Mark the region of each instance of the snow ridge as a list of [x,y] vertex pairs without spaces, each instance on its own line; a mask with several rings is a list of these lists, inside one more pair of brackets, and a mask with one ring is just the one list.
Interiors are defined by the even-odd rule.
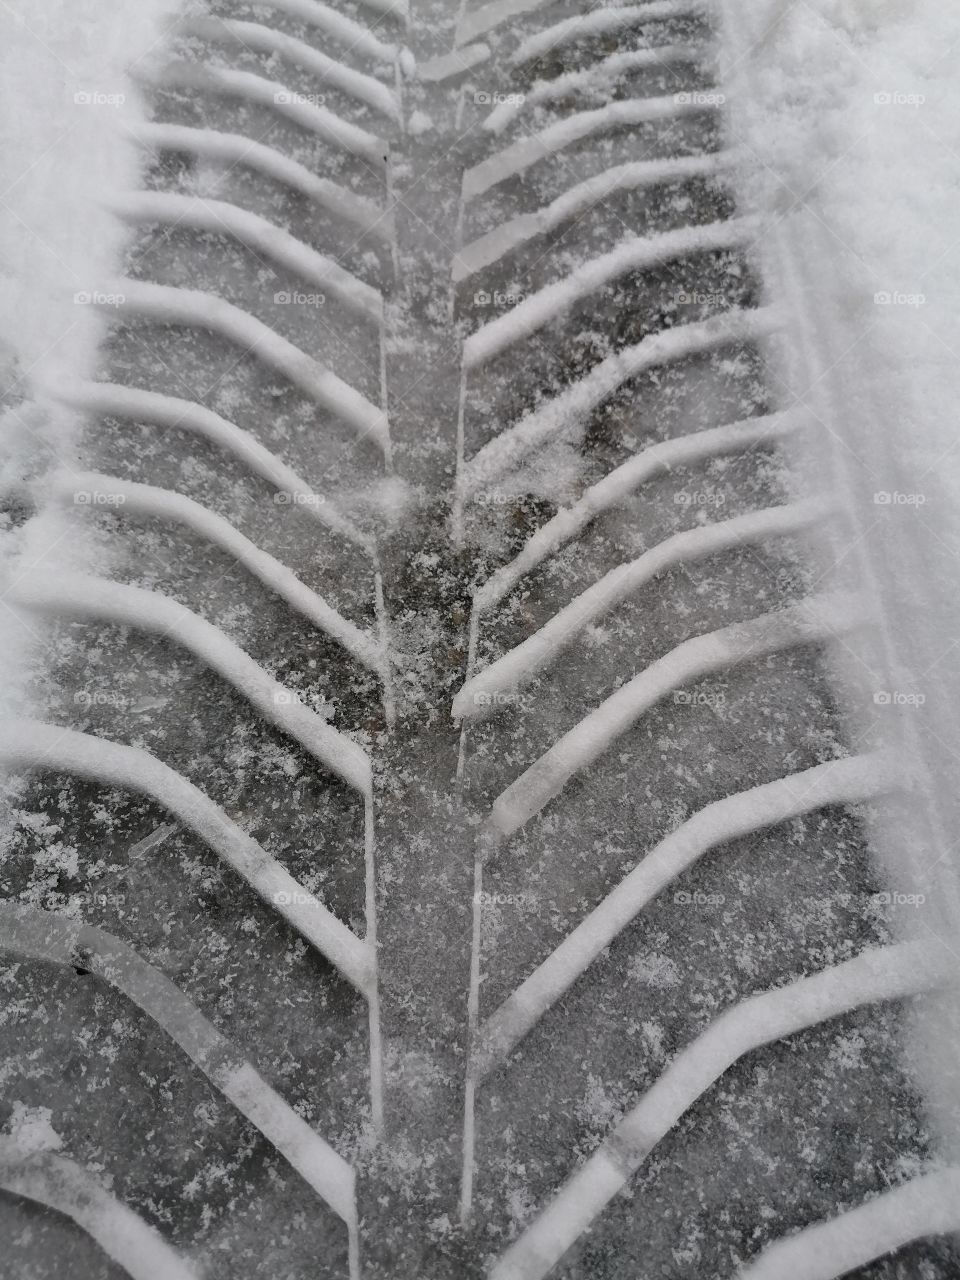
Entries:
[[463,344],[463,366],[470,372],[551,322],[574,306],[587,295],[634,271],[644,270],[678,258],[745,248],[758,233],[755,220],[739,218],[707,224],[684,227],[651,236],[639,236],[626,239],[607,253],[579,265],[568,274],[530,295],[512,309],[483,325],[471,334]]
[[286,377],[313,401],[350,425],[360,437],[372,437],[388,460],[391,451],[387,415],[364,396],[255,317],[221,298],[204,292],[122,278],[107,283],[99,296],[109,300],[101,304],[104,310],[130,315],[164,324],[203,328],[217,333],[252,353],[269,366]]
[[524,137],[465,171],[462,184],[463,200],[468,202],[511,177],[523,172],[535,164],[585,138],[616,129],[670,120],[716,111],[719,105],[708,95],[676,95],[614,101],[602,107],[565,116],[535,134]]
[[0,1186],[6,1191],[45,1205],[70,1218],[95,1240],[104,1252],[135,1280],[200,1280],[200,1274],[174,1251],[153,1228],[105,1189],[95,1175],[76,1162],[47,1151],[24,1155],[14,1139],[0,1136]]
[[862,952],[859,956],[781,988],[745,999],[724,1014],[674,1059],[662,1076],[563,1187],[535,1221],[489,1270],[490,1280],[541,1280],[628,1181],[651,1151],[697,1099],[738,1059],[762,1046],[828,1020],[866,1004],[903,999],[946,984],[952,974],[940,951],[928,944],[906,943]]
[[830,505],[821,499],[808,499],[796,503],[759,510],[724,521],[699,526],[673,535],[632,561],[616,567],[574,599],[532,635],[467,681],[453,700],[453,720],[474,719],[489,714],[496,701],[494,694],[523,686],[555,660],[563,648],[574,641],[582,631],[668,568],[769,538],[795,535],[831,514]]
[[774,308],[734,309],[702,321],[656,332],[605,359],[555,397],[531,411],[518,422],[482,447],[466,464],[460,475],[461,498],[468,499],[518,465],[532,452],[585,420],[588,414],[628,380],[644,370],[690,356],[708,353],[722,346],[759,339],[775,331],[779,324],[779,317]]
[[274,148],[239,134],[229,134],[210,129],[166,123],[141,123],[131,131],[135,141],[145,148],[181,151],[220,162],[229,167],[245,165],[310,198],[336,216],[361,228],[365,233],[374,235],[384,244],[392,243],[394,231],[392,214],[339,184],[311,173],[307,168]]
[[[334,639],[371,671],[382,677],[384,669],[384,655],[374,638],[350,622],[298,578],[287,566],[259,548],[228,521],[209,509],[177,492],[96,473],[61,474],[53,480],[54,494],[60,501],[76,505],[77,492],[106,496],[114,516],[131,515],[179,522],[223,550],[316,627]],[[84,510],[96,511],[95,505],[79,503]]]
[[840,804],[857,805],[890,791],[898,778],[891,758],[875,754],[831,761],[711,803],[665,837],[642,860],[482,1024],[471,1063],[472,1074],[479,1081],[507,1059],[512,1050],[654,897],[707,853],[718,846],[817,809]]
[[200,1070],[275,1147],[349,1227],[356,1228],[355,1174],[351,1166],[285,1102],[175,984],[116,936],[72,918],[19,905],[0,903],[0,948],[15,954],[70,968],[80,963],[126,996],[168,1034]]
[[775,441],[798,427],[802,419],[798,412],[785,411],[748,419],[650,445],[587,489],[572,507],[562,508],[533,534],[513,560],[502,566],[476,591],[473,600],[473,612],[479,617],[501,602],[519,580],[580,533],[598,516],[622,503],[646,481],[678,467]]
[[101,621],[155,633],[183,647],[229,682],[263,717],[300,743],[317,761],[369,800],[372,793],[372,767],[369,757],[359,745],[335,729],[260,666],[219,629],[172,598],[145,589],[91,576],[35,572],[8,589],[10,604],[43,615]]
[[626,683],[564,735],[497,798],[485,825],[494,843],[513,834],[560,793],[572,777],[588,768],[644,713],[672,691],[729,666],[753,660],[791,646],[823,642],[863,624],[868,616],[866,602],[859,596],[837,593],[808,598],[798,604],[686,640]]
[[265,901],[281,915],[368,1000],[376,988],[376,958],[374,952],[192,783],[145,750],[39,721],[24,720],[0,724],[0,762],[9,767],[68,773],[108,786],[122,787],[151,797],[192,830]]

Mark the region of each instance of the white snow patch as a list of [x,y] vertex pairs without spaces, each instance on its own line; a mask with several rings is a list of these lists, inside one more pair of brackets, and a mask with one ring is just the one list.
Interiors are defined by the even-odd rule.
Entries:
[[[960,669],[956,657],[960,627],[960,441],[955,426],[960,387],[960,266],[956,206],[960,166],[953,122],[960,116],[960,84],[951,52],[960,44],[960,12],[935,0],[820,0],[790,7],[773,0],[745,6],[724,0],[719,78],[726,90],[728,139],[753,161],[738,172],[741,211],[772,216],[773,233],[760,239],[762,276],[783,317],[785,403],[804,402],[822,428],[794,451],[798,474],[819,489],[829,474],[843,492],[850,532],[820,545],[825,575],[854,580],[877,598],[883,626],[879,644],[855,635],[837,662],[858,741],[868,736],[900,753],[905,767],[926,792],[900,821],[883,810],[870,829],[891,890],[926,895],[923,925],[939,932],[952,952],[960,926],[960,864],[955,836],[960,815],[957,761],[960,757]],[[939,1119],[949,1159],[960,1156],[960,997],[943,997],[911,1045],[927,1080],[930,1109]],[[910,929],[909,912],[895,918]]]

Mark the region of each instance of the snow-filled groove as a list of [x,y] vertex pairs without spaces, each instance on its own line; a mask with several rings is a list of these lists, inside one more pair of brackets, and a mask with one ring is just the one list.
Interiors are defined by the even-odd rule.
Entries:
[[333,727],[275,679],[219,629],[172,598],[148,590],[100,578],[78,575],[68,577],[36,572],[10,589],[6,596],[11,605],[48,616],[103,622],[149,632],[184,648],[230,683],[264,718],[301,744],[318,762],[369,801],[372,794],[372,765],[364,749]]
[[74,918],[15,904],[0,904],[0,949],[20,956],[69,968],[80,965],[116,988],[157,1024],[216,1087],[263,1135],[344,1222],[350,1231],[352,1253],[356,1248],[357,1218],[354,1168],[300,1117],[174,983],[121,939]]
[[356,226],[386,246],[392,242],[394,232],[392,211],[382,209],[340,184],[318,176],[299,163],[274,148],[241,135],[170,123],[142,122],[130,130],[134,140],[143,147],[156,151],[165,149],[182,152],[222,163],[230,167],[242,165],[255,170],[316,202],[335,216]]
[[347,121],[325,108],[312,103],[280,82],[269,80],[254,73],[173,59],[159,68],[146,70],[138,74],[152,87],[160,89],[186,89],[240,99],[253,104],[267,107],[330,144],[365,160],[381,176],[389,158],[387,143],[360,127]]
[[87,412],[133,420],[166,429],[190,432],[234,457],[274,487],[299,512],[317,521],[327,530],[340,534],[376,561],[376,548],[371,539],[337,510],[334,502],[318,492],[248,432],[200,404],[151,391],[108,383],[78,382],[60,384],[49,391],[53,398]]
[[566,221],[575,219],[617,192],[681,182],[690,179],[715,177],[724,173],[733,164],[734,154],[728,150],[700,155],[672,157],[664,160],[635,161],[615,166],[570,188],[546,206],[532,213],[523,213],[501,224],[459,249],[454,259],[452,277],[456,284],[539,236],[547,234]]
[[221,298],[208,293],[124,278],[109,283],[102,295],[111,300],[104,308],[115,315],[136,317],[164,325],[180,325],[212,331],[235,343],[284,376],[305,395],[352,427],[360,438],[369,437],[382,451],[387,462],[390,458],[390,440],[387,416],[382,410],[332,372],[319,364],[260,320]]
[[473,611],[479,619],[503,600],[521,578],[532,571],[586,528],[592,520],[623,502],[645,482],[674,468],[773,442],[798,428],[803,416],[795,411],[784,411],[704,430],[698,433],[666,440],[647,447],[588,488],[572,506],[561,509],[532,535],[513,559],[495,571],[473,596]]
[[464,172],[462,187],[463,200],[468,203],[501,183],[585,138],[636,125],[657,123],[717,111],[717,103],[711,95],[676,95],[615,101],[602,107],[565,116],[536,133],[522,138]]
[[193,831],[267,903],[339,971],[369,1001],[376,987],[376,953],[223,812],[218,806],[190,782],[147,751],[51,724],[25,720],[6,722],[0,729],[0,760],[10,768],[69,773],[103,785],[125,788],[153,799]]
[[681,325],[649,335],[636,344],[606,358],[558,395],[529,412],[519,421],[483,446],[465,465],[458,480],[461,500],[467,500],[521,463],[531,452],[583,423],[589,414],[628,380],[646,369],[714,351],[722,346],[759,340],[775,331],[780,321],[775,309],[768,307],[758,309],[732,310],[695,324]]
[[332,260],[264,218],[224,201],[175,193],[145,191],[129,193],[110,199],[107,206],[127,222],[138,224],[172,224],[231,236],[342,301],[356,313],[375,324],[381,324],[383,317],[383,301],[381,293]]
[[771,1245],[753,1262],[740,1271],[739,1280],[814,1280],[836,1280],[920,1238],[960,1231],[960,1167],[952,1166],[922,1174],[824,1222],[817,1223]]
[[370,671],[383,678],[386,663],[381,648],[373,637],[350,622],[274,557],[260,549],[227,520],[207,508],[177,492],[96,473],[62,474],[54,480],[54,491],[60,501],[94,511],[97,505],[77,500],[78,496],[105,495],[114,514],[153,518],[180,523],[223,550],[312,624],[339,643]]
[[477,1083],[506,1061],[513,1049],[648,903],[697,861],[715,847],[829,805],[857,805],[885,794],[898,783],[892,760],[877,754],[831,761],[711,803],[664,838],[640,862],[480,1026],[470,1068]]
[[[199,37],[213,42],[280,56],[300,67],[321,83],[326,83],[378,111],[396,124],[401,118],[399,98],[381,81],[332,58],[305,42],[280,31],[249,21],[194,15],[182,20],[181,29],[186,35]],[[374,56],[381,56],[388,51],[393,58],[395,51],[385,47],[382,52],[375,51]]]
[[585,297],[632,272],[647,270],[675,259],[746,248],[757,234],[757,225],[749,219],[733,219],[714,223],[680,228],[653,236],[624,239],[613,249],[576,267],[567,274],[530,295],[511,309],[480,327],[467,337],[463,345],[463,362],[466,370],[472,371],[564,314]]
[[669,693],[726,667],[751,661],[789,647],[825,642],[865,624],[869,617],[868,603],[860,596],[829,594],[805,599],[798,604],[689,639],[632,678],[570,730],[497,797],[485,825],[493,844],[511,836],[563,790],[571,778],[588,768],[649,709]]
[[799,502],[748,513],[729,520],[703,525],[671,536],[633,561],[615,568],[565,606],[536,632],[468,680],[454,699],[452,713],[456,721],[476,718],[490,713],[497,704],[496,693],[518,689],[555,661],[559,653],[589,626],[667,569],[769,538],[795,535],[827,517],[831,511],[829,503],[818,499],[807,499]]
[[650,1153],[690,1107],[737,1060],[756,1049],[868,1004],[905,999],[956,981],[952,966],[936,944],[905,943],[863,952],[855,958],[783,987],[745,999],[715,1020],[708,1029],[679,1054],[651,1088],[553,1198],[550,1204],[490,1268],[490,1280],[542,1280],[630,1179]]
[[110,1193],[95,1175],[78,1163],[49,1151],[23,1154],[14,1138],[0,1136],[0,1188],[53,1209],[72,1219],[95,1241],[107,1256],[135,1280],[200,1280],[200,1273],[163,1240],[157,1231]]
[[[456,34],[456,44],[463,44],[489,32],[515,18],[529,14],[550,6],[555,0],[490,0],[490,2],[465,13],[458,24]],[[633,21],[639,22],[687,16],[692,10],[692,6],[682,0],[650,0],[650,2],[637,7],[638,16]],[[602,14],[611,12],[605,9],[593,11]]]
[[525,38],[513,53],[511,60],[516,65],[522,65],[561,48],[580,39],[606,35],[615,35],[650,21],[693,17],[706,14],[708,6],[699,0],[653,0],[649,4],[599,7],[590,10],[583,14],[570,17]]
[[530,90],[523,95],[522,101],[502,102],[484,119],[482,128],[495,135],[501,133],[520,113],[536,105],[563,99],[578,92],[606,89],[620,77],[634,70],[688,63],[697,65],[707,57],[707,47],[702,44],[671,44],[618,52],[581,70],[567,72],[552,79],[535,81]]

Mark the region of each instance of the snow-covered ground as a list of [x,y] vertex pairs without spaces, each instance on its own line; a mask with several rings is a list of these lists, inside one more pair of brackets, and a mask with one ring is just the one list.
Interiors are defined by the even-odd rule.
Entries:
[[[77,414],[47,399],[44,392],[66,378],[91,377],[106,323],[92,302],[95,291],[116,274],[129,233],[104,203],[111,195],[136,188],[141,156],[127,129],[144,114],[131,73],[164,36],[177,0],[143,0],[133,7],[118,0],[17,0],[0,8],[0,360],[4,389],[0,434],[0,481],[9,504],[0,527],[0,566],[9,586],[40,564],[85,566],[101,557],[71,517],[51,509],[21,525],[20,518],[36,502],[44,506],[43,476],[76,466]],[[0,708],[6,713],[18,702],[39,638],[31,627],[5,607],[0,614],[0,646],[5,656]]]
[[[877,822],[871,836],[896,891],[926,897],[924,913],[901,913],[905,931],[934,927],[949,948],[960,931],[957,768],[960,761],[960,592],[960,441],[956,428],[960,383],[960,251],[956,215],[960,165],[960,87],[956,75],[960,13],[933,0],[818,0],[796,5],[774,0],[748,6],[724,2],[719,78],[726,88],[729,143],[743,150],[739,178],[744,211],[761,212],[768,222],[760,241],[762,275],[771,301],[781,305],[784,327],[780,356],[784,405],[801,405],[811,412],[811,429],[795,456],[798,478],[820,493],[827,475],[843,492],[849,525],[820,546],[824,578],[852,582],[875,593],[882,637],[846,640],[836,658],[855,735],[897,749],[903,770],[932,803],[910,807],[904,823]],[[960,1148],[960,1084],[948,1021],[960,1027],[956,1011],[942,1008],[918,1036],[930,1100],[953,1157]]]

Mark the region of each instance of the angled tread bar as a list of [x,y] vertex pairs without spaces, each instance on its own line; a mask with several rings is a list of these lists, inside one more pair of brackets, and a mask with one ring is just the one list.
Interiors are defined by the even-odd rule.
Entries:
[[382,451],[386,462],[390,462],[390,441],[387,414],[359,392],[255,317],[221,298],[205,292],[123,278],[109,283],[104,290],[104,296],[123,300],[112,304],[104,304],[104,310],[167,325],[180,325],[212,331],[244,348],[287,379],[317,404],[347,423],[361,438],[370,437]]
[[827,594],[808,598],[795,605],[689,639],[636,675],[562,736],[545,753],[498,796],[483,827],[493,846],[512,835],[564,790],[569,781],[592,764],[647,711],[670,692],[719,670],[799,645],[821,643],[860,626],[870,617],[866,600],[853,594]]
[[869,1004],[899,1000],[947,985],[954,975],[942,952],[927,943],[905,943],[868,951],[814,975],[744,1000],[722,1015],[672,1061],[663,1074],[589,1158],[567,1181],[542,1213],[489,1269],[490,1280],[542,1280],[637,1171],[649,1154],[691,1106],[740,1058],[759,1048]]
[[139,146],[157,151],[164,149],[182,152],[229,166],[243,165],[268,177],[309,198],[335,216],[374,236],[384,245],[391,245],[394,235],[393,214],[337,183],[314,174],[304,166],[274,148],[241,135],[183,125],[154,122],[141,122],[127,126]]
[[358,1222],[354,1168],[300,1117],[174,983],[118,937],[76,919],[16,904],[0,903],[0,949],[13,954],[67,968],[79,965],[106,981],[151,1018],[179,1047],[217,1089],[262,1134],[345,1223],[349,1234],[352,1278],[359,1278]]
[[36,1202],[69,1217],[95,1241],[107,1256],[135,1280],[201,1280],[200,1273],[163,1240],[157,1231],[104,1187],[98,1177],[77,1162],[49,1151],[22,1153],[15,1138],[0,1136],[0,1189]]

